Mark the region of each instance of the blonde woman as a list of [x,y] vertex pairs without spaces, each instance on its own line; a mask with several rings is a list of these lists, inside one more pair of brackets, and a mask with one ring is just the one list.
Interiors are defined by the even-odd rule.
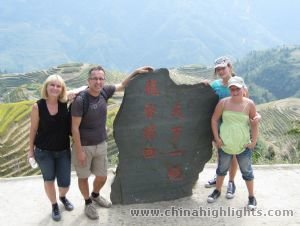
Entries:
[[34,157],[40,167],[43,177],[45,191],[52,206],[52,219],[58,222],[61,218],[59,207],[57,203],[56,192],[54,181],[56,178],[58,187],[59,198],[66,210],[71,211],[74,207],[66,197],[70,184],[71,161],[70,144],[69,134],[70,124],[67,105],[67,95],[65,81],[58,75],[50,75],[43,84],[41,92],[41,99],[39,100],[33,105],[31,114],[30,143],[28,157]]

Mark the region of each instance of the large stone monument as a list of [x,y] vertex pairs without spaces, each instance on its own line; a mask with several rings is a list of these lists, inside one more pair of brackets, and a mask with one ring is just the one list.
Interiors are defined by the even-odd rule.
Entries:
[[192,188],[205,164],[212,156],[212,136],[210,122],[213,111],[218,99],[211,87],[203,84],[187,85],[177,85],[171,80],[168,69],[160,69],[151,73],[143,74],[134,78],[126,89],[122,104],[114,122],[114,135],[119,151],[119,161],[115,179],[112,185],[111,199],[114,204],[120,203],[122,204],[141,203],[175,199],[193,194]]

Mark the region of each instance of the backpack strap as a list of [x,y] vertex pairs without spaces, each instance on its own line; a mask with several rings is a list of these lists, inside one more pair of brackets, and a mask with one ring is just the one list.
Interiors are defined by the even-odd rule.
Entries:
[[89,107],[89,102],[88,93],[85,91],[83,91],[79,93],[78,96],[80,96],[82,98],[83,104],[83,111],[82,118],[85,116],[88,111]]
[[[82,99],[83,111],[82,118],[86,115],[89,109],[89,101],[88,92],[85,90],[81,92],[76,96],[78,97],[79,95]],[[107,103],[108,98],[109,98],[105,90],[103,88],[100,93],[100,96],[101,94]],[[71,105],[70,104],[69,109],[71,109]]]
[[[89,101],[88,97],[87,92],[83,91],[79,93],[75,98],[76,99],[79,95],[82,99],[83,103],[83,110],[82,119],[85,116],[88,111],[89,107]],[[68,107],[68,112],[69,128],[69,135],[72,135],[72,117],[71,113],[72,103],[70,103]]]

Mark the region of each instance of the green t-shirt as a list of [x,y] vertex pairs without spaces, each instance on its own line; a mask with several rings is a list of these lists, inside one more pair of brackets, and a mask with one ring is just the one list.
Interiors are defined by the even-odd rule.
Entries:
[[222,80],[220,79],[216,80],[214,80],[210,85],[217,95],[218,95],[219,99],[220,100],[226,97],[229,97],[230,95],[230,91],[228,87],[223,85]]

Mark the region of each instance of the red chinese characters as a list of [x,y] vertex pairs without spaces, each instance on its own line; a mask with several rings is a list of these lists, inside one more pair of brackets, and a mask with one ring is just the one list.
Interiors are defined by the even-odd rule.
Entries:
[[176,103],[173,108],[171,114],[173,117],[181,119],[184,117],[182,111],[181,105],[180,103]]
[[181,126],[177,126],[172,128],[171,127],[172,135],[172,141],[173,143],[177,143],[178,139],[179,140],[182,129],[182,128]]
[[144,108],[145,117],[148,119],[152,119],[155,113],[156,113],[156,109],[154,104],[146,104]]
[[[152,147],[152,141],[155,139],[156,135],[156,126],[155,124],[151,124],[145,127],[144,127],[143,131],[144,139],[149,143],[147,144],[149,147],[144,148],[143,154],[144,158],[153,158],[156,154],[156,149]],[[159,96],[159,91],[157,85],[157,81],[153,79],[150,79],[146,81],[145,88],[145,94],[148,96]],[[152,120],[156,113],[156,109],[155,105],[151,103],[147,103],[144,107],[144,115],[146,119],[151,120]]]
[[178,165],[174,165],[176,166],[172,166],[168,168],[168,178],[171,180],[181,180],[182,178],[182,170],[180,166]]
[[156,152],[156,150],[154,148],[150,147],[151,148],[146,148],[145,147],[144,152],[143,155],[144,153],[144,158],[153,158],[155,156]]
[[183,150],[177,149],[176,150],[169,152],[168,155],[173,157],[174,156],[179,156],[183,155]]
[[157,81],[152,79],[146,81],[145,91],[146,95],[151,96],[158,96],[159,94],[159,92],[157,86]]
[[149,141],[152,141],[156,135],[156,126],[154,125],[150,125],[146,127],[145,126],[143,133],[144,131],[144,138]]
[[[149,124],[144,127],[143,132],[144,138],[146,142],[145,146],[146,146],[143,150],[143,157],[146,159],[152,159],[158,156],[157,147],[153,147],[153,142],[157,136],[157,127],[154,120],[158,110],[154,102],[146,103],[144,106],[144,116],[146,120],[149,120]],[[172,141],[172,145],[173,149],[166,153],[170,158],[170,163],[172,162],[172,157],[179,157],[183,155],[184,151],[177,147],[183,130],[182,124],[182,120],[184,116],[181,104],[180,102],[174,102],[173,106],[170,107],[171,124],[174,124],[170,128],[170,132]],[[170,164],[168,167],[166,167],[166,171],[167,175],[170,180],[180,180],[183,178],[183,174],[181,166],[177,164],[175,165]],[[145,86],[145,95],[154,97],[159,96],[159,91],[157,81],[153,79],[147,79]]]

